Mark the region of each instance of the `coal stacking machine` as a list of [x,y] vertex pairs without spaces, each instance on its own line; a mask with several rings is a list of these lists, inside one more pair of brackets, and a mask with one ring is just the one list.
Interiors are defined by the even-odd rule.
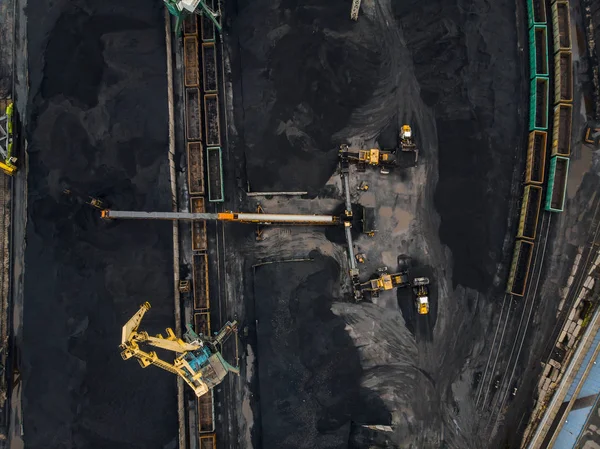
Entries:
[[[151,306],[146,301],[127,323],[122,327],[121,356],[125,360],[135,357],[143,368],[153,365],[170,372],[182,378],[194,391],[196,396],[200,397],[222,382],[229,372],[239,374],[239,369],[229,364],[221,355],[220,348],[225,340],[232,334],[237,334],[237,322],[227,322],[223,327],[214,337],[197,334],[188,323],[187,330],[182,339],[178,338],[170,328],[166,329],[167,336],[158,335],[154,337],[143,331],[138,331],[142,318]],[[179,355],[171,362],[163,360],[153,351],[144,351],[141,347],[145,345],[152,346],[163,350],[175,352]]]

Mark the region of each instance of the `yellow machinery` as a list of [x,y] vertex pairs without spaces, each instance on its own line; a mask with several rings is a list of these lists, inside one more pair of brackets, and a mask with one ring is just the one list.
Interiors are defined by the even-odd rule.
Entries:
[[0,114],[4,113],[0,117],[0,153],[2,156],[2,160],[0,160],[0,170],[9,175],[13,175],[17,169],[16,165],[17,159],[13,156],[14,138],[14,105],[12,101],[8,100],[0,100]]
[[390,274],[384,271],[379,277],[370,280],[359,285],[362,292],[369,291],[372,297],[378,297],[380,292],[390,290],[399,287],[404,287],[409,285],[409,282],[407,273],[402,273]]
[[411,286],[413,291],[416,311],[420,315],[425,315],[429,313],[429,288],[430,280],[425,277],[421,277],[413,279],[412,284],[409,280],[409,273],[410,259],[404,255],[398,256],[398,273],[392,274],[388,273],[387,267],[379,268],[379,275],[366,282],[362,283],[358,286],[361,296],[366,292],[369,292],[372,298],[377,298],[382,291],[388,291],[397,288],[402,288]]
[[389,174],[391,167],[395,166],[397,162],[394,151],[390,151],[377,149],[359,150],[356,152],[351,152],[347,144],[342,144],[339,151],[340,159],[344,162],[351,162],[356,164],[358,171],[365,171],[366,166],[380,167],[380,172],[383,174]]
[[600,127],[593,127],[587,126],[586,129],[584,140],[586,143],[593,144],[597,144],[598,140],[600,140]]
[[[166,329],[167,336],[158,335],[154,337],[143,331],[137,331],[144,315],[152,307],[146,301],[127,323],[122,327],[121,355],[124,360],[136,357],[143,368],[154,365],[179,376],[194,390],[196,396],[200,397],[222,382],[229,371],[239,374],[239,370],[226,362],[223,358],[218,348],[232,333],[237,333],[237,322],[227,322],[215,337],[205,336],[195,333],[189,324],[183,340],[177,337],[170,327]],[[140,349],[140,344],[146,344],[179,354],[172,363],[161,360],[154,351],[147,352]]]
[[359,163],[363,163],[369,165],[376,166],[388,164],[393,160],[392,153],[388,151],[385,151],[377,149],[372,149],[368,150],[359,150],[359,155],[358,159]]
[[365,171],[366,166],[379,167],[382,174],[389,174],[392,168],[399,165],[397,154],[398,149],[405,152],[415,152],[415,165],[418,158],[418,154],[411,127],[405,124],[400,128],[398,148],[391,150],[372,149],[353,151],[350,150],[347,144],[340,145],[339,156],[343,164],[350,162],[356,164],[358,171]]
[[387,267],[378,268],[379,276],[359,285],[359,287],[361,292],[369,292],[372,297],[378,297],[380,292],[398,288],[406,287],[410,285],[409,278],[409,259],[405,256],[398,256],[398,262],[399,268],[398,273],[390,274]]
[[67,196],[75,198],[83,202],[88,205],[100,210],[104,210],[106,208],[106,204],[100,199],[96,197],[86,196],[69,188],[65,188],[62,193]]
[[402,151],[415,151],[416,147],[412,134],[412,130],[410,126],[406,124],[401,127],[400,136],[400,147]]
[[430,282],[428,278],[424,277],[419,278],[415,278],[413,281],[413,292],[415,296],[415,306],[419,315],[424,315],[429,313],[429,302],[428,298],[429,294],[429,290],[428,286]]

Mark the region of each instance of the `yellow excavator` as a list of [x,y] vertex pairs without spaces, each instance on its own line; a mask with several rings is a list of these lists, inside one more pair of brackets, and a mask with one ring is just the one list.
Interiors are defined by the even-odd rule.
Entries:
[[360,284],[360,290],[363,292],[369,292],[373,298],[377,298],[380,292],[390,290],[399,287],[404,287],[409,285],[408,274],[403,272],[393,274],[387,273],[387,267],[379,269],[380,274],[379,276],[364,283]]
[[16,166],[17,158],[13,156],[14,140],[14,103],[9,100],[0,100],[0,115],[0,129],[0,153],[2,157],[0,161],[0,169],[6,174],[11,176],[16,172],[17,168]]
[[405,255],[398,256],[398,272],[394,274],[390,274],[387,267],[378,268],[378,274],[368,281],[358,285],[361,298],[367,291],[372,298],[377,298],[382,291],[388,291],[397,288],[412,287],[412,291],[414,296],[415,309],[419,315],[425,315],[429,313],[429,286],[430,282],[429,278],[424,277],[414,278],[411,283],[409,279],[409,273],[410,259]]
[[[224,360],[218,348],[233,333],[237,333],[237,322],[227,322],[214,338],[195,333],[188,323],[187,330],[182,339],[178,338],[170,328],[166,329],[167,336],[158,335],[154,337],[143,331],[137,331],[144,315],[152,307],[146,301],[122,328],[121,355],[124,361],[135,357],[143,368],[153,365],[170,372],[182,378],[193,390],[198,398],[222,382],[229,371],[239,375],[239,369],[232,366]],[[173,362],[164,361],[153,351],[145,352],[139,345],[145,344],[179,354]]]
[[406,287],[410,285],[409,276],[409,270],[410,260],[405,256],[398,256],[398,273],[390,274],[387,267],[378,268],[378,274],[368,281],[360,284],[359,287],[361,293],[368,292],[372,298],[377,298],[382,291],[387,291],[396,288]]
[[340,147],[339,153],[341,160],[355,163],[358,171],[363,172],[365,171],[367,166],[379,167],[381,174],[389,174],[392,167],[396,165],[397,162],[394,151],[390,151],[377,149],[359,150],[356,152],[351,152],[347,144],[342,144]]
[[398,148],[391,150],[371,149],[354,151],[350,151],[349,146],[345,144],[340,145],[339,156],[342,161],[355,163],[359,172],[364,172],[367,166],[380,167],[380,174],[389,174],[391,169],[398,165],[397,151],[410,152],[415,152],[415,165],[418,157],[418,151],[415,144],[411,127],[405,124],[401,127],[399,135],[399,143]]

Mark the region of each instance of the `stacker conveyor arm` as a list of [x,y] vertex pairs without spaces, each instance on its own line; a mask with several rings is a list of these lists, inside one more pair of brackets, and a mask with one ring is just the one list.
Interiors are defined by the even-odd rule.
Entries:
[[143,219],[166,220],[217,220],[218,214],[210,213],[199,213],[177,212],[152,212],[130,211],[104,210],[102,212],[102,218],[115,219]]
[[102,218],[111,219],[142,219],[165,220],[214,220],[225,221],[260,224],[317,225],[337,225],[342,223],[339,217],[324,215],[279,214],[249,213],[236,213],[232,212],[218,213],[201,213],[179,212],[150,212],[128,211],[102,210]]

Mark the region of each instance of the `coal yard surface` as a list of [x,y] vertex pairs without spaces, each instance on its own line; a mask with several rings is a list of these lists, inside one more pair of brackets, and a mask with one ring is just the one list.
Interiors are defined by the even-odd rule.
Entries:
[[47,3],[34,0],[28,3],[30,96],[27,134],[29,149],[27,244],[25,258],[22,370],[24,379],[23,408],[26,448],[163,448],[177,439],[175,379],[160,370],[141,370],[137,363],[123,361],[119,353],[121,326],[143,301],[151,300],[154,306],[145,324],[154,334],[173,324],[171,226],[167,223],[104,223],[97,210],[87,204],[91,195],[114,206],[152,210],[171,206],[165,147],[167,143],[165,74],[164,13],[160,4],[140,1],[119,5],[96,2]]
[[[10,175],[12,226],[0,225],[0,243],[13,239],[0,274],[0,335],[7,335],[6,300],[10,311],[11,339],[0,350],[6,378],[0,381],[0,449],[6,429],[14,447],[52,448],[237,449],[512,448],[543,449],[568,420],[564,399],[580,356],[578,349],[595,340],[591,330],[600,329],[596,281],[600,277],[599,118],[593,30],[600,29],[600,9],[582,8],[589,0],[502,2],[450,0],[416,1],[206,0],[188,15],[182,3],[134,0],[117,4],[88,0],[43,3],[38,0],[16,0],[14,37],[28,52],[0,51],[0,87],[9,90],[8,71],[23,72],[11,82],[17,110],[19,159],[4,156],[0,109],[0,170]],[[13,100],[0,91],[2,110]]]
[[346,447],[356,427],[354,423],[377,423],[391,420],[382,404],[369,404],[361,395],[360,379],[363,374],[359,358],[351,338],[346,331],[344,320],[333,314],[331,293],[339,277],[339,268],[335,260],[314,252],[311,261],[267,265],[256,268],[254,282],[256,296],[262,299],[256,303],[257,331],[258,341],[257,350],[260,387],[262,447],[304,447],[309,448]]
[[[509,257],[505,244],[512,202],[519,202],[511,189],[516,156],[522,149],[522,114],[527,98],[520,72],[514,5],[474,2],[466,12],[462,5],[443,2],[375,2],[356,23],[349,22],[341,4],[285,2],[269,8],[265,2],[237,2],[237,15],[232,21],[235,134],[232,144],[245,153],[245,170],[250,191],[308,191],[322,205],[335,195],[336,152],[342,142],[363,142],[393,149],[401,123],[411,123],[420,142],[419,167],[397,170],[382,180],[380,174],[355,175],[369,181],[369,190],[358,201],[378,209],[378,234],[393,237],[375,246],[358,237],[355,251],[366,251],[368,267],[387,265],[392,271],[396,255],[407,252],[413,259],[413,275],[434,278],[429,316],[417,316],[410,289],[383,295],[372,304],[349,305],[343,294],[331,307],[348,326],[361,361],[360,384],[384,399],[379,423],[355,420],[359,425],[392,425],[393,431],[385,437],[381,447],[478,447],[489,437],[479,426],[471,380],[487,355],[481,349],[488,337],[488,324],[498,312],[497,297],[503,294],[496,280],[498,266]],[[303,413],[315,418],[328,413],[332,401],[313,401],[304,406],[305,393],[288,387],[284,398],[272,398],[270,378],[276,360],[298,354],[292,349],[299,336],[291,327],[277,336],[277,357],[261,349],[264,337],[274,331],[261,331],[264,311],[271,324],[274,307],[258,305],[270,295],[255,292],[258,323],[258,362],[262,447],[352,447],[351,432],[340,419],[329,421],[335,432],[316,422],[310,427],[320,438],[313,443]],[[303,298],[283,292],[303,290],[306,282],[291,275],[291,268],[284,264],[270,279],[286,279],[286,285],[275,293],[280,308],[290,315],[294,327],[304,319]],[[273,415],[306,436],[306,446],[295,446],[271,422]],[[290,244],[289,257],[297,256],[300,246],[293,236],[276,238],[282,252]],[[285,373],[280,376],[295,385],[303,371],[291,360]],[[303,238],[305,253],[319,243]],[[392,321],[381,331],[382,321]],[[319,375],[311,370],[309,380]]]

